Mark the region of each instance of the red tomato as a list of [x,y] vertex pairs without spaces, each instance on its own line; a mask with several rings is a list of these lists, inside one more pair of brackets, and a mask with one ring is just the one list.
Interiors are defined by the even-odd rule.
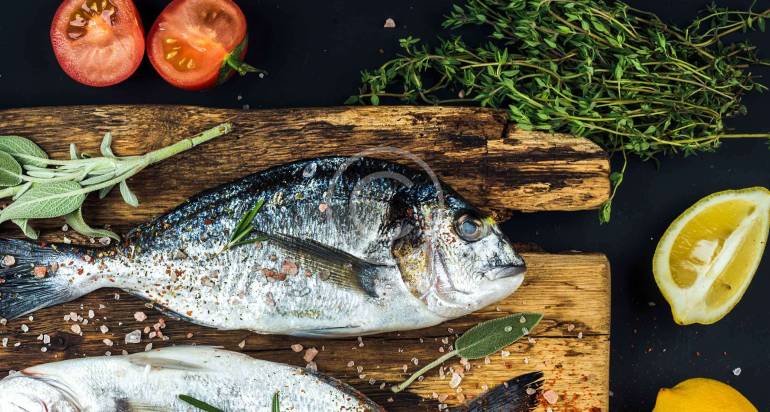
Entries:
[[174,0],[164,10],[151,28],[148,38],[148,55],[152,64],[160,75],[171,84],[182,89],[199,90],[213,87],[224,82],[236,72],[243,74],[261,71],[243,62],[248,43],[247,24],[245,16],[236,3],[231,0]]
[[83,84],[99,87],[114,85],[123,81],[132,75],[139,66],[143,58],[145,45],[143,27],[137,10],[132,0],[65,0],[58,9],[52,22],[50,35],[55,55],[62,69],[73,79]]

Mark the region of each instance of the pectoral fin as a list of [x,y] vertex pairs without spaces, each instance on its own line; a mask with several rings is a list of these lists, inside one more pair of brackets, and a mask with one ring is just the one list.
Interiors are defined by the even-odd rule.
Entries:
[[298,259],[300,264],[304,262],[310,262],[309,266],[320,268],[319,276],[324,280],[344,288],[360,292],[372,297],[377,297],[373,284],[373,275],[378,265],[370,263],[348,253],[309,239],[302,239],[282,234],[268,234],[260,233],[272,243],[286,250],[288,254]]

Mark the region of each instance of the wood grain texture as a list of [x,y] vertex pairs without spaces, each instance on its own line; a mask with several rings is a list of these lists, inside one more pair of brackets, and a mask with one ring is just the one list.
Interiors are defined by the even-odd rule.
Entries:
[[[446,403],[458,404],[457,393],[449,387],[449,376],[441,379],[437,370],[428,373],[423,381],[415,383],[407,392],[395,395],[388,391],[389,386],[400,381],[420,367],[411,363],[414,357],[421,366],[441,355],[439,348],[447,349],[457,336],[478,322],[518,311],[537,311],[545,314],[544,320],[532,333],[533,342],[525,339],[505,349],[511,353],[505,358],[498,352],[486,365],[483,360],[473,361],[460,387],[464,396],[471,398],[481,393],[485,384],[491,387],[526,372],[542,369],[546,377],[545,389],[553,390],[561,397],[557,405],[551,405],[554,411],[608,411],[608,389],[610,297],[609,265],[604,255],[575,253],[555,254],[532,252],[523,254],[530,268],[525,283],[516,293],[498,304],[468,316],[429,329],[364,337],[361,344],[355,339],[318,340],[277,336],[256,335],[245,331],[221,332],[170,319],[144,306],[143,302],[117,290],[100,290],[80,300],[37,312],[32,321],[27,318],[11,321],[0,327],[0,337],[8,338],[8,348],[0,348],[0,373],[62,359],[102,355],[107,351],[118,355],[124,349],[131,353],[142,351],[149,342],[156,348],[176,344],[219,345],[231,350],[242,351],[257,358],[304,366],[303,354],[293,352],[289,347],[296,343],[321,350],[315,360],[320,370],[351,384],[393,411],[436,410],[438,402],[431,398],[433,393],[450,395]],[[171,339],[150,338],[145,334],[140,344],[124,344],[124,334],[151,326],[163,317],[168,325],[162,332]],[[73,322],[64,321],[63,316],[73,311],[89,321],[86,325],[80,324],[82,336],[72,332]],[[41,352],[42,343],[37,339],[43,333],[53,337],[46,353]],[[138,311],[146,313],[149,319],[138,323],[132,315]],[[459,358],[445,363],[445,367],[458,367]],[[103,335],[98,328],[105,324],[110,330]],[[28,333],[21,333],[22,323],[30,328]],[[88,310],[93,310],[95,317],[88,320]],[[107,346],[103,339],[112,339],[113,346]]]
[[[225,121],[234,122],[235,130],[230,134],[148,169],[129,182],[143,204],[139,210],[125,205],[115,193],[96,208],[92,199],[86,208],[92,223],[133,225],[155,217],[200,191],[273,166],[305,158],[335,155],[353,155],[383,146],[414,154],[425,161],[438,175],[475,205],[504,218],[513,210],[576,210],[598,208],[609,196],[609,168],[607,155],[586,139],[507,128],[505,113],[489,109],[445,107],[354,107],[262,110],[252,111],[181,106],[76,106],[15,109],[0,111],[0,133],[22,135],[38,142],[53,158],[67,157],[69,144],[75,141],[84,152],[97,153],[104,132],[113,132],[115,152],[120,155],[134,155],[157,149]],[[372,156],[388,158],[417,167],[405,154],[373,152]]]

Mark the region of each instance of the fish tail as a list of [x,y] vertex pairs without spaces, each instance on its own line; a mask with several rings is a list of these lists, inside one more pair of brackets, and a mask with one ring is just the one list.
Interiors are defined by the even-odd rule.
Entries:
[[532,372],[512,379],[500,385],[481,395],[465,405],[449,409],[450,412],[532,412],[538,405],[538,394],[543,382],[543,372]]
[[73,282],[74,276],[68,276],[79,272],[84,273],[82,269],[86,264],[81,258],[86,255],[76,247],[65,245],[52,245],[48,246],[23,240],[0,239],[0,318],[13,319],[46,307],[73,300],[89,292],[88,288],[81,288],[80,282]]

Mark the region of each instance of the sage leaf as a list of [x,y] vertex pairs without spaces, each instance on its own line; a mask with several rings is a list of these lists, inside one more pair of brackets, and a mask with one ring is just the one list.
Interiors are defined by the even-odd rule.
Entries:
[[16,200],[28,190],[30,189],[33,184],[33,182],[28,182],[18,187],[16,194],[12,197],[12,200]]
[[0,151],[0,187],[7,187],[16,186],[22,183],[22,167],[13,156],[5,152]]
[[116,233],[109,230],[103,229],[96,229],[89,226],[84,220],[82,212],[82,207],[79,207],[78,209],[64,216],[67,223],[72,229],[81,234],[88,237],[94,238],[109,237],[119,242],[120,238]]
[[39,236],[39,232],[31,226],[28,219],[13,219],[12,222],[18,226],[22,231],[24,235],[31,239],[37,239]]
[[134,207],[138,207],[139,203],[137,196],[130,190],[125,180],[124,180],[119,183],[119,188],[121,195],[126,203]]
[[179,394],[178,398],[184,402],[200,410],[207,412],[224,412],[224,411],[211,405],[187,395]]
[[48,156],[46,152],[40,148],[37,144],[26,138],[19,136],[0,136],[0,150],[9,154],[15,158],[23,165],[29,164],[41,167],[46,167],[46,162],[39,160],[42,159],[47,160]]
[[77,145],[73,143],[71,143],[69,147],[70,159],[73,160],[77,160],[79,159],[79,155],[77,147]]
[[111,147],[112,141],[112,136],[110,132],[106,132],[104,136],[100,146],[100,151],[103,156],[109,158],[114,158],[116,157],[112,151]]
[[454,346],[459,355],[467,359],[476,359],[488,356],[510,345],[522,337],[527,335],[542,319],[544,315],[537,313],[520,313],[480,323],[466,332],[456,340]]
[[81,187],[78,183],[70,181],[60,181],[51,183],[35,184],[15,201],[6,207],[0,214],[0,223],[14,219],[30,219],[51,218],[63,216],[79,208],[85,199],[85,194],[81,192]]
[[397,393],[403,390],[425,373],[457,355],[469,359],[476,359],[488,356],[510,345],[530,332],[542,319],[543,315],[538,313],[517,313],[500,318],[480,323],[467,331],[454,342],[454,350],[443,355],[414,373],[406,380],[400,384],[390,387],[392,391]]
[[113,185],[106,187],[99,190],[98,195],[98,196],[100,199],[104,199],[111,191],[114,187],[114,185]]

